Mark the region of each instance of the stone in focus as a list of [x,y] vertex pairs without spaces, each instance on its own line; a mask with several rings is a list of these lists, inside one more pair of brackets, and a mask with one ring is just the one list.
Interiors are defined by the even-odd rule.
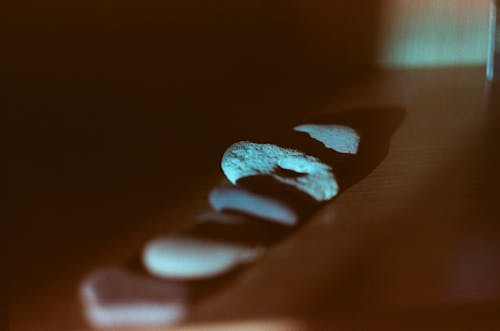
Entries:
[[218,186],[211,191],[209,195],[209,200],[211,207],[217,211],[229,210],[235,211],[256,217],[276,222],[285,225],[295,225],[299,222],[299,217],[293,208],[287,204],[275,198],[268,196],[260,195],[238,187],[226,185],[228,186]]
[[89,324],[96,328],[156,327],[170,325],[183,319],[187,312],[187,288],[182,284],[159,280],[145,275],[136,274],[117,267],[99,268],[84,279],[80,287],[80,296],[84,310],[84,314]]
[[182,280],[193,280],[214,277],[230,271],[241,264],[251,262],[258,258],[262,252],[261,248],[248,247],[199,238],[179,235],[170,235],[172,236],[161,237],[150,241],[144,248],[142,257],[144,266],[151,274],[161,277]]
[[284,148],[273,144],[262,144],[245,141],[240,141],[230,146],[225,152],[222,158],[221,165],[223,172],[231,183],[236,184],[239,179],[252,176],[267,175],[279,182],[289,185],[309,195],[317,201],[326,201],[334,197],[338,194],[339,188],[331,167],[321,161],[317,158],[303,153],[297,150]]
[[293,127],[295,131],[307,133],[312,138],[323,143],[326,147],[334,150],[340,153],[351,154],[357,154],[359,148],[360,136],[355,130],[347,126],[334,124],[303,124]]

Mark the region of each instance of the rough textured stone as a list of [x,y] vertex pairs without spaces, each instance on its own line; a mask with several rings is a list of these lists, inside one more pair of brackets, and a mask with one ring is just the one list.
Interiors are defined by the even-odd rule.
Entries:
[[99,268],[84,279],[80,287],[80,296],[83,306],[85,316],[89,324],[96,328],[150,327],[169,325],[179,321],[185,317],[187,310],[187,288],[182,284],[163,281],[144,275],[136,274],[117,267]]
[[358,133],[353,129],[347,126],[334,124],[303,124],[293,127],[295,131],[307,133],[312,138],[323,143],[326,147],[334,150],[340,153],[355,154],[358,152],[360,137]]
[[284,148],[271,144],[260,144],[247,141],[241,141],[232,145],[227,149],[222,158],[221,165],[223,172],[231,183],[236,184],[239,179],[252,176],[264,175],[268,175],[280,182],[294,187],[299,190],[307,194],[318,201],[326,201],[336,196],[338,192],[339,188],[331,167],[321,161],[317,158],[303,153],[297,150]]
[[149,272],[156,276],[174,279],[185,280],[190,280],[207,278],[216,276],[229,271],[241,264],[250,262],[259,257],[262,252],[261,248],[248,247],[231,244],[183,235],[174,235],[166,237],[161,237],[150,241],[144,248],[142,257],[144,265]]
[[210,192],[209,197],[210,206],[217,211],[228,210],[236,211],[256,217],[280,223],[286,225],[294,225],[298,223],[299,217],[293,208],[287,204],[275,198],[254,193],[239,187],[226,185],[216,187]]

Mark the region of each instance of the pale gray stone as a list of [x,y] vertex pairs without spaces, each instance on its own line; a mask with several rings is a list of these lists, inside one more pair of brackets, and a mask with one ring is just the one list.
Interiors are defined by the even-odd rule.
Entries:
[[144,265],[149,272],[156,276],[167,278],[183,280],[190,280],[208,278],[223,274],[231,270],[241,264],[251,262],[258,258],[262,253],[262,249],[258,247],[249,247],[192,237],[177,235],[172,235],[154,239],[147,243],[143,251],[142,257]]
[[[284,148],[273,144],[262,144],[245,141],[241,141],[230,146],[225,152],[222,158],[221,165],[223,172],[231,183],[236,184],[238,180],[245,177],[261,175],[268,175],[279,182],[289,185],[309,195],[317,201],[325,201],[334,197],[338,194],[339,188],[331,167],[321,161],[317,158],[303,153],[297,150]],[[296,176],[286,176],[282,174],[283,170],[298,174]]]
[[187,290],[184,285],[156,279],[145,275],[141,275],[116,267],[99,268],[83,280],[80,287],[80,296],[83,306],[85,316],[89,324],[96,328],[154,327],[170,325],[183,319],[187,312]]

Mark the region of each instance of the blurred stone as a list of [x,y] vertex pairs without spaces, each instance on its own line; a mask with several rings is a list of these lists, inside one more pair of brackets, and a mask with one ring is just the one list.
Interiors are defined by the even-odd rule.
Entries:
[[271,144],[262,144],[245,141],[241,141],[232,145],[227,149],[222,158],[221,165],[223,172],[231,183],[235,184],[241,179],[247,177],[263,175],[268,175],[277,181],[291,186],[309,195],[317,201],[326,201],[336,196],[338,192],[339,188],[331,167],[321,161],[317,158],[303,153],[297,150],[284,148]]
[[154,327],[169,325],[179,321],[185,317],[187,310],[187,288],[182,284],[164,281],[143,275],[133,273],[117,267],[109,267],[96,270],[84,279],[80,287],[80,297],[83,304],[84,314],[89,324],[96,328]]
[[275,198],[254,193],[239,187],[231,186],[218,186],[211,191],[209,195],[209,200],[211,207],[217,211],[230,210],[239,212],[256,217],[286,225],[296,225],[299,220],[299,216],[291,206]]
[[187,236],[220,242],[225,242],[233,244],[253,247],[256,246],[263,247],[271,245],[275,243],[290,233],[296,228],[274,222],[264,222],[260,219],[248,215],[236,214],[229,212],[214,212],[203,214],[199,216],[200,221],[188,230]]
[[262,253],[262,249],[226,243],[183,235],[170,235],[172,236],[156,238],[147,243],[143,251],[142,259],[145,267],[152,274],[160,277],[183,280],[193,280],[214,277],[230,271],[241,264],[251,262],[258,258]]

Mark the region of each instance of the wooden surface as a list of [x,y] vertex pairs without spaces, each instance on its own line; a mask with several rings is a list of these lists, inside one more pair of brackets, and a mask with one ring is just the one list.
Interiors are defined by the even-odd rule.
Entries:
[[[500,222],[499,203],[500,133],[498,90],[492,96],[485,82],[484,67],[380,71],[337,85],[323,104],[307,111],[330,113],[344,108],[399,107],[406,111],[407,117],[392,138],[389,154],[380,166],[368,176],[321,209],[299,229],[269,251],[263,259],[227,281],[221,289],[195,305],[190,319],[179,330],[493,330],[500,328]],[[121,186],[102,197],[109,199],[97,204],[89,194],[69,194],[58,186],[49,188],[51,182],[64,174],[51,174],[48,169],[39,171],[37,182],[18,170],[12,181],[14,223],[9,225],[9,330],[86,330],[76,298],[77,281],[93,268],[107,264],[123,264],[135,257],[148,238],[185,224],[206,208],[206,194],[222,175],[214,167],[207,174],[190,181],[189,187],[158,202],[163,195],[158,192],[155,203],[138,205],[120,195]],[[37,216],[38,227],[28,222],[39,233],[27,235],[21,221]],[[83,180],[99,186],[96,173],[84,173],[88,178],[71,178],[81,189]],[[251,134],[260,130],[256,124],[267,119],[262,116],[241,138],[251,138]],[[281,99],[261,105],[270,109],[288,105]],[[261,129],[276,124],[277,119],[271,115]],[[85,226],[85,219],[97,222],[101,225]],[[51,241],[40,239],[33,241],[27,239],[46,235]],[[82,237],[88,242],[76,250],[71,243],[82,245]],[[186,179],[189,173],[180,171],[176,176]],[[73,224],[61,226],[63,219]],[[100,228],[104,234],[90,232]],[[131,196],[140,200],[140,193]]]

